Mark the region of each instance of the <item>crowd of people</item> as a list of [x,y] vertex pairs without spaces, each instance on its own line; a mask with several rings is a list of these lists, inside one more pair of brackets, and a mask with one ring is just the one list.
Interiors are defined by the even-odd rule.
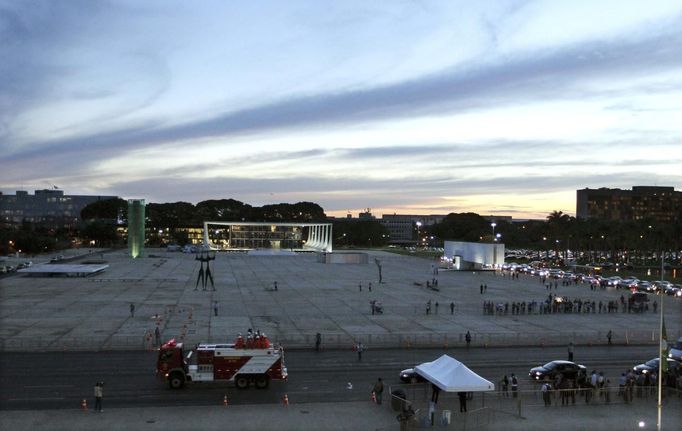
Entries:
[[242,348],[247,349],[266,349],[270,347],[270,342],[267,336],[263,333],[258,330],[254,333],[250,327],[247,332],[247,336],[245,340],[241,333],[239,333],[234,343],[234,347],[238,349]]
[[[483,314],[497,315],[541,314],[568,313],[601,313],[636,312],[637,308],[634,305],[632,300],[627,300],[621,295],[620,300],[598,301],[587,299],[575,298],[571,298],[567,296],[560,296],[550,293],[546,299],[542,301],[533,300],[529,301],[496,302],[487,300],[483,301]],[[654,300],[653,309],[657,308],[657,304]]]

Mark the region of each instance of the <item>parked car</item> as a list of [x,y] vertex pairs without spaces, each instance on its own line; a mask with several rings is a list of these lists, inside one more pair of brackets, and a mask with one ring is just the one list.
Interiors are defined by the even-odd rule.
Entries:
[[682,337],[680,337],[670,348],[668,357],[671,359],[677,360],[678,361],[682,361]]
[[414,368],[408,368],[400,372],[400,378],[402,382],[408,383],[412,383],[425,382],[426,380],[420,375],[416,372]]
[[560,373],[567,378],[579,380],[585,378],[587,374],[586,366],[569,361],[563,360],[554,360],[544,365],[532,368],[529,372],[529,376],[533,379],[538,381],[547,380],[553,380]]
[[[659,367],[659,359],[660,358],[656,357],[642,364],[637,365],[633,367],[633,371],[637,374],[643,374],[650,373],[653,371],[657,371]],[[681,371],[682,371],[681,364],[673,359],[668,359],[667,361],[668,369],[676,375]]]

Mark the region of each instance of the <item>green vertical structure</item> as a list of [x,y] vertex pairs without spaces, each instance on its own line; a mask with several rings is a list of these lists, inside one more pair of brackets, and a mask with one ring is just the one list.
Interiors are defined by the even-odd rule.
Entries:
[[128,244],[131,258],[141,257],[144,251],[145,235],[145,203],[144,199],[130,199],[128,202]]

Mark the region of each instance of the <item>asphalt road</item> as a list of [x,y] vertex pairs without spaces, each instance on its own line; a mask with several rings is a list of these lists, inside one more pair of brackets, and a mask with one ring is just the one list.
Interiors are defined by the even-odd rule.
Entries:
[[[537,387],[528,377],[528,369],[555,359],[566,359],[566,348],[524,348],[482,348],[438,350],[366,350],[362,362],[358,362],[357,354],[351,351],[286,351],[285,361],[289,371],[289,382],[272,382],[267,390],[238,390],[231,384],[216,383],[191,384],[181,390],[171,390],[162,382],[157,379],[154,372],[156,352],[90,352],[2,353],[0,360],[0,410],[33,410],[78,408],[83,397],[93,404],[93,388],[96,381],[104,381],[104,405],[111,407],[220,405],[226,393],[231,404],[279,403],[286,392],[291,402],[299,403],[367,400],[376,377],[382,377],[387,385],[400,383],[398,376],[400,370],[435,359],[445,352],[464,363],[471,369],[495,383],[505,374],[515,373],[520,377],[521,389]],[[592,369],[603,371],[613,382],[626,369],[656,356],[656,346],[576,346],[574,360]],[[354,389],[347,389],[347,382],[352,383]]]

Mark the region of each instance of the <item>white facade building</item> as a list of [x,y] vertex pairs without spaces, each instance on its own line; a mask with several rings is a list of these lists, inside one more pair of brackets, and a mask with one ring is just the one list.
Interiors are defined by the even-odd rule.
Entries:
[[468,270],[490,268],[495,268],[504,264],[505,250],[504,244],[496,242],[494,243],[478,243],[454,241],[444,241],[444,258],[452,263],[453,269],[460,270]]

